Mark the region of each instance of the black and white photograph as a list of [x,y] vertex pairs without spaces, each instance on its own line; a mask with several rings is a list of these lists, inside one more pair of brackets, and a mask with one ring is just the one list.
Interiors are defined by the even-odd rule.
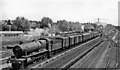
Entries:
[[108,70],[119,70],[120,68],[120,13],[120,0],[0,0],[0,70],[73,70]]

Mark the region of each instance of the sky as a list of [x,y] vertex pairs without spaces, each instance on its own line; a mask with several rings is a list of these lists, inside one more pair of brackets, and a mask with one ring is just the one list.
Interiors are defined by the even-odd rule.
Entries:
[[120,0],[0,0],[0,12],[1,10],[0,16],[0,20],[10,19],[12,20],[16,18],[18,16],[23,16],[28,19],[32,20],[36,20],[40,21],[42,17],[50,17],[55,23],[58,20],[62,20],[64,19],[68,21],[72,21],[74,22],[78,21],[82,23],[87,22],[93,22],[98,21],[95,19],[100,18],[101,20],[99,21],[115,25],[118,25],[118,1]]

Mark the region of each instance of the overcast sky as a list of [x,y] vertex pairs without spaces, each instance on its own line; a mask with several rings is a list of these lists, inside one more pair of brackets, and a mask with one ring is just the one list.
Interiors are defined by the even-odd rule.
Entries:
[[102,20],[100,21],[105,22],[116,25],[118,24],[118,1],[120,0],[0,0],[0,11],[1,9],[2,13],[0,13],[0,20],[5,19],[14,19],[18,16],[23,16],[28,19],[35,20],[41,20],[41,18],[45,16],[48,17],[50,17],[55,23],[58,20],[66,19],[67,21],[71,21],[76,22],[74,21],[85,22],[92,22],[96,21],[94,19],[100,18],[105,20]]

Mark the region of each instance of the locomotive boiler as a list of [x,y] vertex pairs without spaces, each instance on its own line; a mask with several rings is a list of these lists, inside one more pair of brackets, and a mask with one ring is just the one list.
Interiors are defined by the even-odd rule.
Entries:
[[28,43],[27,43],[20,45],[18,45],[13,48],[13,52],[16,57],[19,58],[23,56],[26,56],[35,51],[39,51],[39,49],[46,49],[46,41],[44,40],[38,40],[40,41],[36,41]]

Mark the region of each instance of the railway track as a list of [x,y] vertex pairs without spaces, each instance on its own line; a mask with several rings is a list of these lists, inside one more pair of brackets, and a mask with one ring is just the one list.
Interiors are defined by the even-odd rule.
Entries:
[[117,37],[118,35],[117,39],[117,43],[116,41],[117,45],[117,51],[116,49],[117,53],[116,51],[117,57],[117,62],[116,67],[119,68],[120,68],[120,32],[119,30]]
[[[113,44],[110,44],[110,48],[109,52],[110,52],[108,56],[108,59],[106,64],[106,68],[117,68],[118,62],[117,60],[118,56],[117,57],[118,49],[120,49]],[[117,37],[118,32],[117,32],[112,39],[114,42],[117,40],[118,36]]]
[[[98,43],[100,44],[103,38],[99,38],[95,40],[83,45],[75,47],[73,50],[68,53],[65,53],[65,54],[61,56],[56,58],[57,59],[52,60],[52,59],[48,61],[50,62],[47,62],[47,61],[36,65],[30,68],[60,68],[68,62],[69,62],[79,55],[81,54],[81,58],[87,53],[93,49],[94,46],[94,49],[96,45],[97,47]],[[85,53],[85,51],[86,51],[86,52]],[[71,57],[71,55],[72,55],[72,56]]]
[[0,52],[2,58],[5,58],[13,55],[12,50],[8,50]]
[[103,51],[104,53],[105,50],[107,45],[109,45],[108,42],[102,42],[104,43],[100,43],[102,44],[97,47],[99,48],[95,48],[92,52],[91,50],[91,54],[90,52],[88,56],[87,54],[86,57],[76,63],[69,68],[95,68],[96,67],[96,63],[100,57]]
[[106,64],[106,68],[115,68],[116,66],[117,61],[115,60],[117,60],[116,57],[117,59],[116,53],[116,49],[117,51],[116,47],[111,47],[109,56],[108,57],[107,63]]
[[117,56],[117,60],[115,61],[117,61],[116,68],[120,68],[120,46],[119,48],[120,43],[119,45],[120,42],[118,42],[117,51],[116,49],[117,53],[116,51]]
[[6,63],[8,58],[12,55],[13,55],[12,50],[8,50],[6,51],[2,51],[0,52],[1,56],[0,61],[0,65],[5,64]]
[[5,64],[6,63],[8,58],[12,55],[13,55],[12,50],[8,50],[6,51],[2,51],[0,52],[1,56],[0,61],[0,65]]
[[1,58],[0,61],[0,65],[6,63],[6,62],[9,57],[4,57],[6,58]]
[[10,67],[11,65],[12,64],[8,64],[6,63],[8,58],[10,57],[5,57],[7,58],[1,58],[0,61],[0,70],[3,68]]

